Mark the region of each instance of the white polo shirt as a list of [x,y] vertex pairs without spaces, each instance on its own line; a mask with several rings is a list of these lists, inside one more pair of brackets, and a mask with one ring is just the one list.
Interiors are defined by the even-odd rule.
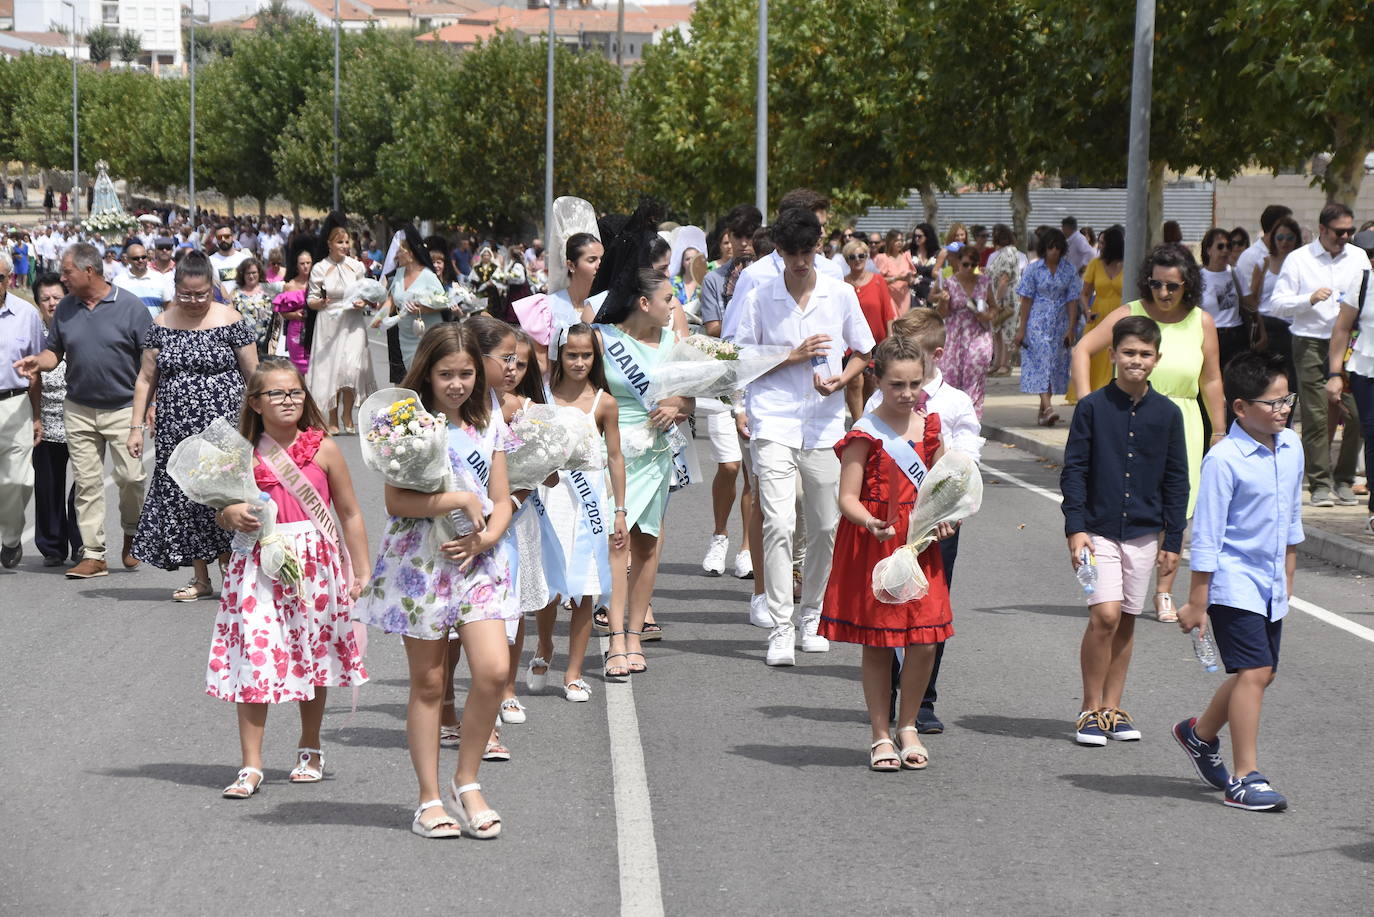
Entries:
[[851,285],[818,273],[806,310],[801,309],[788,291],[782,274],[754,288],[740,301],[732,300],[731,309],[739,317],[734,340],[741,345],[757,344],[797,346],[812,335],[825,334],[832,338],[824,367],[809,362],[780,366],[748,385],[745,404],[752,437],[800,449],[831,448],[844,434],[844,389],[823,397],[814,387],[814,375],[833,376],[842,372],[846,349],[861,354],[871,353],[875,343]]
[[[752,263],[742,271],[737,280],[731,303],[743,303],[745,295],[757,286],[762,285],[782,274],[784,262],[776,251],[767,256]],[[818,275],[828,276],[842,283],[846,270],[838,266],[831,260],[818,253],[814,256]],[[739,323],[738,310],[727,307],[722,321],[721,338],[728,340],[732,340]]]
[[[1343,251],[1333,257],[1321,245],[1318,239],[1289,253],[1285,259],[1270,300],[1270,315],[1292,319],[1291,333],[1299,337],[1330,340],[1341,301],[1353,304],[1358,297],[1363,271],[1371,269],[1370,260],[1363,250],[1352,244],[1345,244]],[[1322,287],[1331,288],[1332,296],[1313,306],[1310,301],[1311,294]]]
[[175,296],[175,289],[172,275],[158,272],[149,269],[140,277],[127,270],[117,276],[113,284],[132,293],[140,299],[149,310],[150,314],[156,317]]
[[[941,371],[937,368],[933,377],[924,384],[922,391],[927,394],[926,411],[940,417],[942,442],[946,449],[968,453],[976,461],[980,460],[985,439],[981,436],[981,425],[970,396],[962,390],[947,384]],[[870,398],[864,407],[865,413],[870,413],[883,403],[884,397],[880,388]]]
[[1251,286],[1254,270],[1262,264],[1269,254],[1268,248],[1261,234],[1238,258],[1235,267],[1237,281],[1241,289],[1242,295],[1249,295],[1251,291]]

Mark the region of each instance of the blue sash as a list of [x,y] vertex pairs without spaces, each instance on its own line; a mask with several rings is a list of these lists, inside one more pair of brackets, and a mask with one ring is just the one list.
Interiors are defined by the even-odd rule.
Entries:
[[587,596],[597,597],[608,593],[611,581],[609,561],[609,546],[610,526],[604,514],[600,491],[582,471],[565,472],[564,485],[570,487],[580,506],[577,529],[573,544],[571,557],[567,565],[564,597],[575,601]]
[[[656,404],[649,404],[644,398],[651,376],[649,372],[639,366],[632,350],[619,330],[608,325],[598,324],[594,326],[603,332],[605,357],[604,364],[607,374],[614,377],[633,394],[648,413],[655,409]],[[681,448],[673,448],[670,489],[677,489],[693,482]],[[660,435],[671,443],[670,433],[660,431]]]
[[517,518],[527,511],[533,511],[538,518],[542,570],[551,600],[555,595],[568,596],[567,574],[561,544],[544,505],[538,495],[537,491],[531,491],[528,498],[516,514]]
[[928,472],[928,468],[919,455],[913,443],[897,433],[872,413],[862,416],[852,427],[868,434],[879,440],[884,450],[919,491],[922,483]]

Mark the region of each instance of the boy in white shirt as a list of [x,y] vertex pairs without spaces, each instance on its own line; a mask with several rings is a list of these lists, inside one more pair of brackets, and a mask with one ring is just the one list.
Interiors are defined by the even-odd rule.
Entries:
[[802,477],[806,540],[802,593],[803,652],[825,652],[829,642],[816,634],[831,563],[838,515],[839,460],[832,448],[845,433],[843,391],[847,383],[863,371],[874,343],[852,286],[819,273],[814,260],[823,229],[811,211],[795,208],[782,211],[770,231],[783,266],[781,275],[750,290],[739,307],[739,324],[733,339],[739,344],[789,345],[795,349],[783,363],[748,386],[746,402],[752,456],[759,487],[756,503],[763,516],[763,549],[768,610],[773,622],[765,662],[771,666],[794,665],[795,635],[791,569],[797,476]]

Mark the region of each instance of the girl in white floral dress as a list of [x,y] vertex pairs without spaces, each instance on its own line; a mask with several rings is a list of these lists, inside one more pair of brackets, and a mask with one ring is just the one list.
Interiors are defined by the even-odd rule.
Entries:
[[[249,377],[239,432],[256,447],[255,481],[277,507],[275,532],[299,560],[300,580],[292,589],[260,567],[260,545],[250,555],[232,554],[226,573],[207,669],[207,694],[236,703],[243,764],[234,783],[222,792],[227,799],[252,797],[263,780],[261,752],[269,704],[299,701],[301,725],[297,767],[289,774],[292,783],[314,783],[323,779],[324,759],[319,746],[328,687],[358,686],[368,680],[350,620],[351,606],[368,578],[366,533],[349,472],[339,448],[323,433],[323,418],[305,389],[304,378],[288,359],[269,356]],[[249,504],[239,503],[221,510],[215,517],[221,528],[250,533],[261,527]],[[302,472],[294,487],[278,479],[268,452]],[[331,504],[337,513],[344,543],[341,547],[327,509]],[[341,568],[341,553],[352,560],[352,586]],[[295,496],[308,488],[313,514]],[[333,532],[326,537],[317,518]]]
[[[358,618],[373,626],[403,636],[411,680],[406,732],[419,787],[419,800],[411,830],[423,837],[458,837],[461,831],[477,838],[497,837],[501,829],[501,818],[487,806],[476,778],[485,747],[481,741],[461,743],[456,774],[440,793],[438,776],[440,717],[448,675],[449,630],[456,628],[468,653],[471,682],[463,713],[465,735],[486,737],[495,721],[509,664],[505,620],[518,612],[510,599],[510,570],[502,552],[494,551],[510,523],[511,511],[504,454],[505,423],[491,410],[481,348],[470,327],[449,323],[428,330],[401,385],[417,392],[427,410],[449,418],[449,459],[454,472],[470,489],[430,494],[385,486],[388,517],[371,580],[359,601]],[[443,544],[438,555],[426,547],[433,519],[457,510],[467,515],[476,531]]]

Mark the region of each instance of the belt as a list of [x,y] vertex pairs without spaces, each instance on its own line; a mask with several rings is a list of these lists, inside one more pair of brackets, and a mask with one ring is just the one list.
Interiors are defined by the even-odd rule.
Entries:
[[30,390],[27,387],[4,390],[0,390],[0,401],[6,400],[13,397],[25,394]]

